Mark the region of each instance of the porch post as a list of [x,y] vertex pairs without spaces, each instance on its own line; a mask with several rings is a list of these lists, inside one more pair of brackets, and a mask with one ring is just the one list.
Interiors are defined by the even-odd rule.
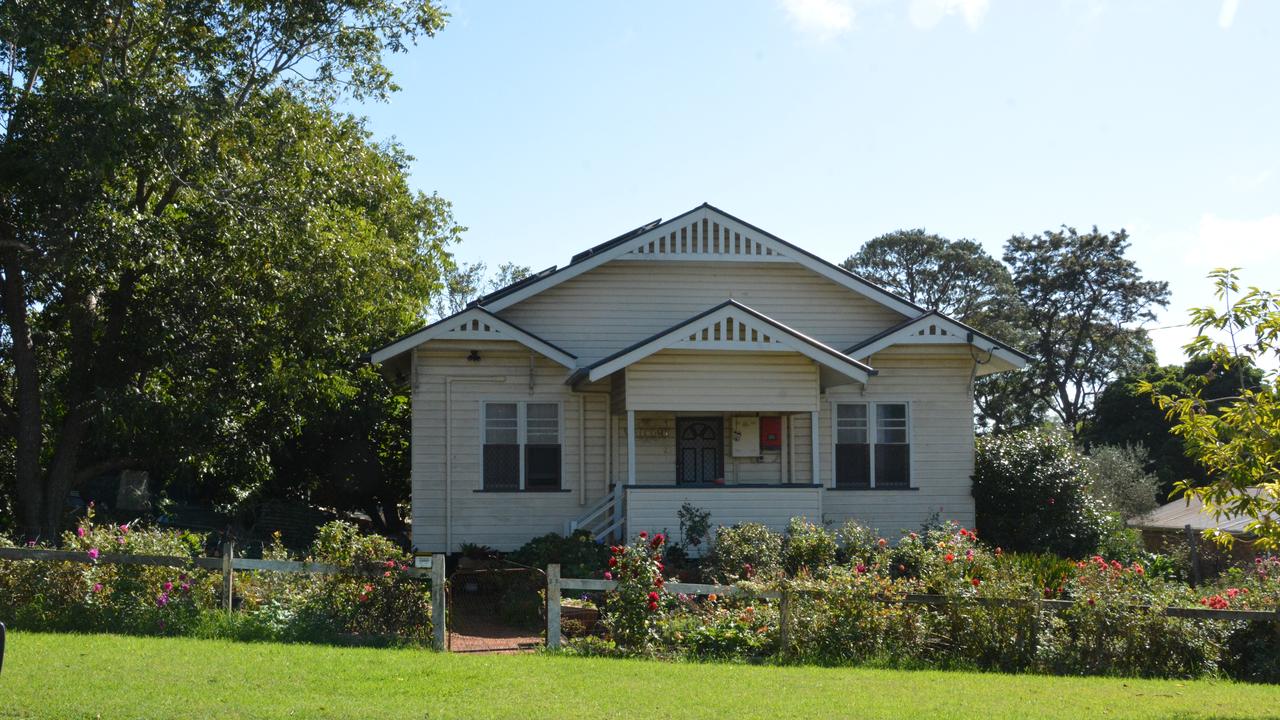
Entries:
[[811,411],[811,463],[812,483],[815,485],[821,485],[820,462],[819,421],[819,411]]
[[628,485],[634,485],[636,482],[636,475],[635,414],[635,410],[627,410],[627,417],[628,479]]

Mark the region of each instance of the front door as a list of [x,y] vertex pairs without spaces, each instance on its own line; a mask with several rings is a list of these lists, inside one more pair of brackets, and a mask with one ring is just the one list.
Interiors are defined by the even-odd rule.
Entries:
[[702,483],[710,483],[723,477],[723,419],[719,417],[678,417],[676,423],[677,453],[677,482],[681,484]]

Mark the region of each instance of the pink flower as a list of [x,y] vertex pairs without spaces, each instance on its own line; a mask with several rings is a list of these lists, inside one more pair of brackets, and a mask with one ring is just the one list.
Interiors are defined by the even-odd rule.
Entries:
[[971,549],[966,552],[966,561],[973,561],[974,557],[974,551]]
[[77,537],[83,538],[85,536],[86,532],[85,528],[82,526],[76,528],[76,533]]
[[100,554],[99,550],[96,548],[90,548],[87,553],[91,559],[95,561],[99,558]]
[[167,581],[162,585],[162,588],[166,594],[167,593],[172,590],[173,586],[173,582]]
[[184,592],[189,592],[192,586],[188,583],[184,582],[180,587],[180,589]]
[[102,591],[103,587],[101,583],[95,583],[92,590],[94,593],[98,593]]
[[645,531],[641,531],[639,534],[639,538],[643,540],[644,539],[648,538],[648,533]]
[[165,593],[161,593],[157,595],[156,600],[155,600],[157,607],[165,607],[169,601],[169,596]]
[[126,540],[124,536],[120,536],[115,540],[117,540],[117,544],[121,545],[125,544]]
[[879,547],[883,548],[887,546],[888,542],[885,538],[879,538],[877,542],[877,543]]
[[858,574],[864,574],[866,571],[866,567],[863,563],[858,563],[855,569]]
[[603,576],[605,580],[609,581],[613,580],[613,575],[610,571],[605,571]]
[[126,524],[121,524],[119,527],[119,531],[123,534],[127,534],[129,531],[129,526]]

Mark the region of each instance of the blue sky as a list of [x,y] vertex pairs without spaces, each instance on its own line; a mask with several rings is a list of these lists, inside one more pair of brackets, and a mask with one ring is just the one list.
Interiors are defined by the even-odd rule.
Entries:
[[[1059,0],[758,0],[734,2],[455,2],[449,27],[391,63],[402,90],[387,103],[356,107],[379,138],[395,138],[417,158],[411,171],[416,188],[452,199],[458,220],[470,229],[455,251],[460,260],[512,261],[538,269],[567,262],[571,254],[657,217],[671,217],[706,200],[837,263],[875,235],[909,226],[980,241],[996,256],[1008,236],[1070,225],[1131,232],[1134,258],[1149,277],[1170,281],[1173,301],[1156,326],[1184,324],[1188,307],[1212,301],[1205,273],[1219,265],[1244,265],[1244,281],[1280,289],[1280,2],[1256,0],[1155,1]],[[1177,361],[1190,330],[1175,328],[1152,331],[1162,361]]]

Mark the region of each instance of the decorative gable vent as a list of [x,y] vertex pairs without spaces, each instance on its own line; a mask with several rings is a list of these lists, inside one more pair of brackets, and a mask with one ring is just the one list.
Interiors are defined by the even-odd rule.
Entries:
[[663,234],[650,237],[621,257],[634,260],[651,259],[768,262],[788,261],[779,245],[736,223],[731,223],[718,216],[714,218],[705,212],[697,214],[687,223],[672,227]]
[[450,328],[446,336],[474,338],[489,335],[502,335],[500,331],[482,320],[473,318],[460,324],[455,327]]
[[675,346],[689,346],[693,349],[751,350],[784,350],[782,343],[762,330],[758,321],[747,318],[751,325],[744,323],[741,317],[729,316],[712,322],[677,342]]
[[915,334],[918,336],[952,336],[945,327],[940,327],[936,324],[931,324],[926,328],[922,328]]

